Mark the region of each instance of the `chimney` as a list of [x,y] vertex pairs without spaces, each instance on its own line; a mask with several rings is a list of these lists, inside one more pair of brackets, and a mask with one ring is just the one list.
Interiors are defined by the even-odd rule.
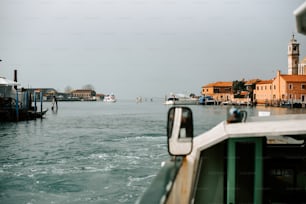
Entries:
[[[17,82],[17,70],[15,68],[14,73],[14,82]],[[15,90],[17,90],[17,85],[14,86]]]

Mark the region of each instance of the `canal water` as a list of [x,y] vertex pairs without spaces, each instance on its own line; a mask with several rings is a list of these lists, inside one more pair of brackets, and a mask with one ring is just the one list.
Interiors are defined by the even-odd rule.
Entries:
[[[60,102],[57,114],[51,111],[51,103],[44,103],[44,108],[49,108],[45,119],[15,123],[0,123],[0,203],[13,204],[39,204],[46,203],[55,204],[78,203],[101,203],[105,204],[122,203],[134,203],[150,184],[160,167],[161,162],[168,159],[166,133],[166,119],[169,106],[162,105],[162,101],[155,100],[138,104],[134,101],[121,101],[109,104],[101,102]],[[197,135],[209,129],[226,118],[227,106],[190,106],[193,111],[194,121],[194,133]],[[259,111],[269,111],[273,114],[299,113],[306,112],[305,109],[259,108],[243,107],[248,111],[248,115],[257,115]]]

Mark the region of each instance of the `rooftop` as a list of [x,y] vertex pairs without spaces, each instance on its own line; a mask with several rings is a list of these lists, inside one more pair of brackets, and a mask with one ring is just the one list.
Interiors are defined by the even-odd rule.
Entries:
[[234,82],[223,82],[219,81],[219,82],[210,83],[206,85],[202,86],[205,87],[232,87],[233,83]]

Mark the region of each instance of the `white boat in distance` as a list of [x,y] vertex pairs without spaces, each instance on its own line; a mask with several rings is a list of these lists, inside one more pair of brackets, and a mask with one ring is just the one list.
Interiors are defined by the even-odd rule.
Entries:
[[112,93],[110,94],[105,96],[103,101],[106,102],[113,103],[117,101],[117,100],[114,94]]
[[168,97],[166,97],[166,99],[164,103],[166,105],[194,105],[198,104],[198,100],[197,98],[193,98],[185,95],[183,94],[170,94],[170,96]]

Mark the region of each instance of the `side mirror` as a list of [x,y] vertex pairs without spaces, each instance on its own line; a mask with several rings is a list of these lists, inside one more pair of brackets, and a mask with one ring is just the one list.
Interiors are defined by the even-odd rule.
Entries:
[[168,140],[168,151],[170,155],[177,156],[187,155],[191,153],[193,144],[193,121],[192,112],[190,108],[184,107],[171,107],[168,112],[167,132]]

